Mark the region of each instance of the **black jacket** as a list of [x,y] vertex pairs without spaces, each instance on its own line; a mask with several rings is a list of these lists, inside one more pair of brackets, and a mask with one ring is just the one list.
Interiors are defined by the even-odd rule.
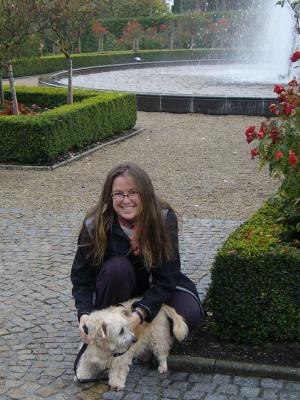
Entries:
[[[108,236],[108,244],[104,259],[104,261],[115,256],[125,256],[129,257],[135,267],[137,291],[135,295],[143,296],[140,301],[134,303],[133,308],[140,307],[146,311],[147,315],[146,320],[151,321],[158,313],[162,304],[168,301],[175,290],[182,290],[188,292],[192,295],[200,302],[195,285],[181,272],[181,267],[178,246],[178,234],[177,219],[175,213],[171,210],[166,210],[166,223],[171,235],[173,246],[174,244],[174,258],[172,261],[164,262],[154,267],[149,271],[144,265],[142,257],[137,257],[132,254],[130,243],[128,238],[120,226],[117,217],[114,219],[113,224]],[[89,251],[88,247],[84,245],[92,231],[92,223],[85,221],[85,228],[78,238],[78,247],[73,264],[71,274],[71,278],[73,285],[72,293],[75,299],[75,305],[78,311],[78,316],[86,313],[90,313],[93,309],[93,298],[95,290],[96,278],[101,268],[101,265],[93,265],[91,257],[88,256]]]

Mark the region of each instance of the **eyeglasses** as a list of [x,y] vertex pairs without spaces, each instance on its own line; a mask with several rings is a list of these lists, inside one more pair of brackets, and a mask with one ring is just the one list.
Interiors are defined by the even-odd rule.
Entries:
[[125,197],[132,200],[136,200],[138,199],[140,195],[138,191],[134,190],[133,190],[126,194],[122,192],[115,192],[111,195],[113,199],[113,200],[117,200],[120,201],[125,199]]

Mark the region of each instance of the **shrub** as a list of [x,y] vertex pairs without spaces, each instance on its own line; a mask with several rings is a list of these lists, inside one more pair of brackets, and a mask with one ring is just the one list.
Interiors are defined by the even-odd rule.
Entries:
[[[280,219],[285,225],[286,234],[295,245],[300,245],[300,136],[299,132],[300,120],[300,101],[299,97],[300,85],[297,80],[293,79],[288,84],[286,88],[280,85],[275,85],[274,92],[278,93],[278,104],[270,104],[270,110],[275,114],[276,118],[263,122],[257,133],[255,125],[248,127],[245,133],[247,142],[250,143],[257,140],[258,146],[251,149],[252,158],[259,156],[261,167],[268,163],[269,167],[270,175],[281,180],[281,185],[276,199],[279,203],[280,207]],[[300,51],[295,51],[291,58],[293,62],[297,61],[300,57]]]
[[103,93],[88,91],[74,91],[75,101],[73,105],[61,105],[62,99],[66,99],[66,89],[32,88],[17,88],[19,100],[26,104],[25,99],[30,99],[30,104],[35,103],[44,106],[51,102],[51,107],[58,105],[55,109],[33,116],[1,116],[0,121],[0,162],[16,162],[28,164],[44,164],[50,162],[60,155],[72,149],[77,149],[83,146],[94,143],[100,140],[125,131],[134,126],[136,121],[136,106],[134,94]]
[[[46,107],[50,109],[61,105],[65,105],[67,100],[66,95],[66,88],[51,88],[39,87],[17,86],[17,92],[18,100],[22,103],[29,105],[35,103],[44,108]],[[74,102],[82,101],[88,97],[92,96],[99,95],[99,93],[91,90],[74,90]],[[11,96],[9,86],[4,84],[4,92],[5,98],[10,100]]]
[[289,340],[300,340],[300,250],[281,240],[282,226],[276,222],[279,214],[277,209],[268,203],[231,235],[217,254],[212,270],[212,280],[207,299],[208,305],[213,314],[215,333],[222,339],[245,343],[259,343],[268,341]]
[[[139,52],[140,55],[143,61],[158,61],[181,60],[194,60],[206,58],[211,59],[225,59],[234,58],[237,53],[237,50],[229,49],[195,49],[191,50],[185,49],[178,49],[174,50],[144,50]],[[53,56],[38,58],[32,58],[17,60],[13,63],[14,76],[21,76],[46,74],[58,71],[66,70],[66,62],[65,57],[61,55]],[[73,68],[77,68],[102,65],[128,63],[133,61],[133,51],[121,51],[119,52],[89,53],[75,55],[72,56],[73,62]]]

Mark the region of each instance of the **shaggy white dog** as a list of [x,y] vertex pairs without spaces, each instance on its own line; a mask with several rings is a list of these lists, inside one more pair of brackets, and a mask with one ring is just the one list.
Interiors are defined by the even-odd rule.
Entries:
[[126,316],[130,314],[131,304],[137,299],[133,299],[123,303],[122,306],[113,306],[103,310],[93,312],[90,316],[87,328],[90,339],[90,343],[80,359],[77,369],[77,376],[78,380],[91,378],[101,371],[109,369],[109,384],[112,390],[120,390],[124,388],[127,375],[133,358],[138,357],[148,352],[152,352],[158,361],[158,373],[164,373],[168,371],[167,360],[172,344],[172,337],[170,331],[170,325],[169,318],[172,322],[172,329],[174,337],[180,342],[188,335],[188,328],[182,317],[176,313],[175,309],[166,305],[162,306],[160,311],[151,323],[144,322],[138,326],[134,333],[129,330]]

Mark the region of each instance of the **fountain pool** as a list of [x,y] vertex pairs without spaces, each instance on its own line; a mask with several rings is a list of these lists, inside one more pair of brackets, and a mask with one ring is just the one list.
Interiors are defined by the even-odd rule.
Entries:
[[[131,92],[136,93],[138,109],[146,111],[195,112],[227,114],[267,115],[269,104],[275,100],[274,84],[283,84],[292,78],[295,71],[291,71],[289,67],[289,58],[294,42],[294,22],[290,11],[286,6],[282,8],[275,5],[275,0],[264,0],[261,4],[262,13],[261,17],[264,22],[260,30],[255,30],[253,37],[254,48],[249,50],[248,61],[242,52],[239,58],[246,61],[229,63],[218,60],[175,62],[155,62],[151,63],[137,62],[128,64],[88,68],[74,71],[73,83],[75,87]],[[62,74],[56,74],[53,80],[60,85],[67,85],[67,78]]]

